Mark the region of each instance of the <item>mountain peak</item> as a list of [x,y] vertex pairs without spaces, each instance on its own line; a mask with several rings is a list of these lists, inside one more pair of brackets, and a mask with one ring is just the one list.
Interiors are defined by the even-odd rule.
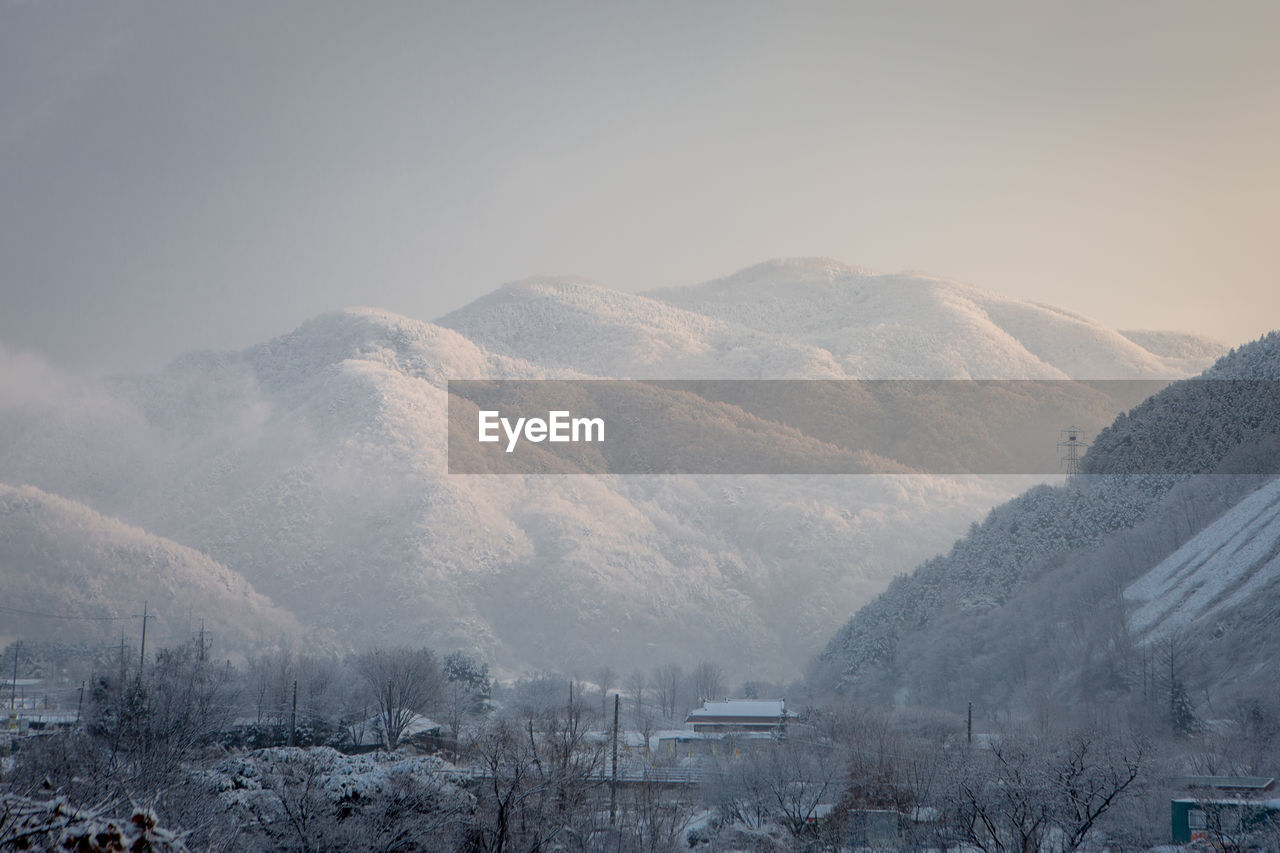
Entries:
[[535,293],[571,290],[604,291],[612,292],[612,289],[594,280],[577,276],[533,276],[503,284],[496,292],[526,292]]
[[869,268],[851,265],[832,258],[813,256],[811,257],[787,257],[770,259],[742,269],[721,280],[724,281],[754,280],[765,277],[782,277],[787,279],[803,281],[831,281],[852,276],[866,277],[882,275],[882,273]]

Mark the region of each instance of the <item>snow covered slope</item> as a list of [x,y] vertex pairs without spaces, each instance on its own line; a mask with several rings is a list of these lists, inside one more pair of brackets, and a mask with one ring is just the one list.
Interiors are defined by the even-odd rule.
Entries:
[[438,322],[493,352],[516,357],[550,367],[575,370],[609,378],[845,378],[845,373],[829,352],[778,334],[765,333],[637,295],[618,292],[584,280],[542,278],[510,284],[446,316]]
[[1206,351],[1196,359],[1180,349],[1176,358],[1163,357],[1098,322],[1057,308],[1010,299],[955,281],[915,274],[879,274],[826,259],[792,259],[767,262],[702,285],[649,291],[646,296],[697,313],[827,350],[849,375],[861,378],[1173,378],[1206,368],[1222,351]]
[[1131,630],[1149,641],[1195,625],[1215,625],[1230,617],[1234,611],[1253,601],[1268,600],[1280,610],[1280,480],[1275,480],[1247,497],[1126,589],[1125,598],[1135,607],[1129,619]]
[[[1280,411],[1274,379],[1280,375],[1280,331],[1233,350],[1202,376],[1249,382],[1176,381],[1118,418],[1095,438],[1081,465],[1085,474],[1057,487],[1040,486],[993,510],[949,551],[895,581],[840,630],[812,667],[814,682],[892,701],[951,707],[979,695],[988,712],[1027,713],[1047,696],[1060,705],[1117,700],[1143,681],[1132,644],[1177,637],[1179,655],[1197,662],[1197,690],[1274,671],[1280,642],[1272,627],[1280,608],[1280,488],[1273,476],[1280,467]],[[1157,474],[1133,474],[1154,461]]]
[[68,392],[10,396],[0,408],[0,472],[91,504],[139,526],[197,549],[236,570],[311,626],[329,629],[348,643],[427,642],[440,649],[467,648],[505,667],[636,666],[706,656],[739,673],[776,679],[807,657],[854,605],[872,595],[899,569],[953,538],[976,512],[1009,494],[1001,482],[923,477],[746,477],[470,477],[445,475],[446,378],[564,374],[485,351],[453,331],[380,312],[361,310],[323,316],[280,338],[239,353],[192,354],[158,374],[95,386],[75,379],[42,377],[39,386]]
[[1228,351],[1221,343],[1202,336],[1179,332],[1154,330],[1120,330],[1120,333],[1153,354],[1164,358],[1190,363],[1220,357]]
[[132,618],[146,599],[155,622],[148,629],[159,643],[186,642],[192,619],[217,614],[217,637],[222,654],[232,649],[245,651],[286,638],[301,638],[303,631],[295,618],[258,593],[241,577],[203,554],[103,516],[82,505],[27,486],[17,488],[0,483],[0,577],[3,581],[5,611],[0,613],[7,635],[58,641],[100,641],[113,638],[123,629],[133,636],[138,626]]
[[[981,292],[937,281],[903,301],[887,293],[880,278],[833,272],[828,281],[803,264],[759,267],[742,289],[739,312],[729,292],[706,298],[696,310],[579,281],[537,280],[508,286],[432,324],[366,308],[315,317],[296,330],[239,353],[190,353],[160,372],[99,383],[20,363],[0,363],[0,480],[29,483],[196,549],[253,584],[308,625],[328,630],[353,647],[377,641],[471,649],[501,668],[587,668],[601,663],[624,669],[703,657],[742,677],[781,678],[793,673],[852,612],[893,577],[948,544],[976,517],[1026,482],[918,477],[487,477],[446,475],[447,379],[617,377],[1061,376],[1089,359],[1044,358],[1057,351],[1111,352],[1124,375],[1154,375],[1164,368],[1159,358],[1107,330],[1047,309],[1024,309],[1060,337],[1039,344],[1036,354],[976,305]],[[791,300],[758,270],[776,268],[794,274]],[[868,304],[847,323],[836,309],[865,294]],[[1037,329],[1008,305],[1002,323]],[[1094,337],[1116,348],[1084,345]]]

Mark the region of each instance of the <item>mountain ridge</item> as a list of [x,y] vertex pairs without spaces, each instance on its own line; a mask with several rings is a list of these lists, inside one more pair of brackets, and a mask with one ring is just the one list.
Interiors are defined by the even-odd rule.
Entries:
[[16,487],[0,483],[0,575],[4,577],[5,601],[18,607],[3,614],[8,631],[33,639],[107,640],[140,609],[141,599],[149,600],[153,635],[161,641],[180,642],[189,639],[190,618],[208,618],[209,627],[219,635],[222,650],[251,651],[255,646],[300,640],[306,635],[298,621],[256,591],[243,577],[197,551],[95,512],[91,508],[30,486]]
[[[644,292],[650,298],[766,332],[790,334],[805,342],[829,350],[852,378],[1070,378],[1081,379],[1174,377],[1206,367],[1208,360],[1226,351],[1220,345],[1194,364],[1158,356],[1132,340],[1087,317],[1063,309],[1007,298],[975,286],[935,276],[904,273],[878,273],[827,259],[791,259],[755,265],[718,280]],[[878,348],[925,348],[912,360],[897,362],[874,356]],[[1045,342],[1071,334],[1074,345],[1045,351]],[[796,301],[797,292],[803,292],[806,300]]]
[[[1009,496],[1012,487],[996,480],[876,477],[482,477],[446,475],[447,381],[452,378],[560,378],[693,373],[735,378],[848,376],[833,354],[816,345],[608,288],[538,279],[492,293],[433,324],[366,307],[325,313],[282,335],[236,353],[189,353],[157,373],[93,382],[76,378],[35,379],[29,393],[0,393],[0,480],[34,485],[200,551],[244,576],[258,591],[346,645],[396,641],[470,650],[507,669],[598,665],[643,666],[700,655],[757,678],[782,678],[823,643],[849,612],[897,573],[953,541],[974,514]],[[865,340],[885,363],[905,361],[921,337]]]
[[[1223,574],[1229,572],[1250,588],[1280,590],[1271,580],[1280,528],[1258,523],[1274,503],[1274,476],[1280,461],[1280,396],[1274,382],[1280,371],[1280,333],[1273,332],[1224,356],[1200,376],[1172,384],[1121,416],[1096,439],[1082,461],[1083,474],[1060,486],[1039,486],[996,508],[947,551],[893,581],[887,590],[857,611],[814,660],[809,673],[813,683],[892,701],[947,705],[966,700],[959,693],[983,696],[984,712],[1008,713],[1015,704],[1025,713],[1037,696],[1052,696],[1065,704],[1093,701],[1101,693],[1123,694],[1130,689],[1138,647],[1160,638],[1187,607],[1205,617],[1220,611],[1221,598],[1199,599],[1213,588],[1226,595]],[[1161,475],[1130,474],[1155,457]],[[1245,557],[1242,542],[1258,551],[1247,565],[1235,565]],[[1199,675],[1206,686],[1223,682],[1207,670]],[[1258,625],[1254,619],[1231,617],[1238,625]],[[1244,603],[1232,600],[1233,613],[1244,612]],[[1165,606],[1161,590],[1176,598]],[[1071,647],[1070,636],[1089,638]],[[1211,644],[1223,634],[1194,641]],[[1054,630],[1071,625],[1069,636]],[[1234,634],[1237,651],[1244,641]]]

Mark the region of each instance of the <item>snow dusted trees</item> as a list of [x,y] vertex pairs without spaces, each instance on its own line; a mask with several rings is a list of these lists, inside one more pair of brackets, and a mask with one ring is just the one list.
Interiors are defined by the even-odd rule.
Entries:
[[466,777],[437,757],[376,754],[349,757],[327,747],[309,748],[271,748],[230,756],[193,777],[192,782],[216,805],[216,823],[235,836],[231,850],[347,851],[370,850],[431,851],[462,849],[475,801],[465,790]]
[[832,743],[790,740],[744,740],[739,743],[730,740],[716,753],[703,785],[705,797],[724,823],[737,823],[751,829],[759,829],[770,823],[782,827],[795,839],[811,834],[825,806],[829,808],[839,797],[846,766],[844,752]]
[[602,809],[601,796],[605,788],[605,742],[592,736],[584,718],[585,704],[570,688],[568,704],[526,716],[523,720],[508,716],[492,722],[471,741],[470,751],[484,779],[475,790],[478,801],[477,823],[472,840],[475,850],[497,853],[514,850],[542,850],[554,842],[567,849],[595,849],[589,840],[603,828],[598,824]]
[[616,686],[618,677],[616,672],[609,666],[603,666],[597,670],[594,677],[601,696],[601,721],[609,718],[608,694]]
[[417,649],[402,646],[390,648],[375,647],[358,658],[357,667],[366,684],[373,703],[377,710],[379,724],[386,748],[390,751],[394,751],[406,729],[416,716],[423,714],[440,703],[444,695],[444,682],[436,656],[428,649]]
[[683,668],[679,664],[669,663],[657,667],[654,671],[651,682],[655,694],[664,717],[669,721],[675,720],[677,714],[680,698],[681,688],[685,679]]
[[954,751],[939,801],[944,822],[947,846],[959,844],[991,853],[1037,853],[1041,851],[1074,851],[1081,848],[1100,827],[1103,817],[1126,797],[1136,792],[1149,762],[1149,748],[1139,739],[1083,730],[1056,741],[1017,735],[995,739],[988,749]]
[[642,734],[646,743],[654,728],[654,720],[650,706],[646,704],[645,693],[650,683],[647,675],[642,669],[636,668],[626,679],[626,690],[631,708],[631,727]]
[[[161,650],[142,672],[133,654],[121,655],[118,666],[94,679],[84,697],[83,727],[24,740],[9,767],[0,767],[0,794],[25,810],[51,804],[65,820],[56,827],[63,840],[80,836],[82,828],[124,816],[132,825],[117,824],[122,838],[155,842],[153,807],[160,813],[161,824],[176,830],[195,831],[209,819],[208,799],[187,785],[190,768],[220,751],[216,741],[233,721],[237,710],[234,674],[227,666],[209,661],[195,641]],[[146,849],[178,849],[155,843]],[[44,849],[44,841],[34,840],[30,846]]]
[[69,805],[64,798],[38,799],[0,793],[0,850],[72,850],[90,853],[131,850],[145,850],[154,853],[181,853],[189,849],[184,843],[182,834],[157,826],[155,815],[144,809],[130,809],[128,819],[102,813],[101,809],[77,808]]
[[691,686],[696,701],[712,700],[726,696],[726,689],[723,671],[718,664],[708,661],[703,661],[696,666],[690,675]]
[[451,740],[457,745],[463,721],[484,712],[489,697],[491,684],[487,665],[471,658],[458,650],[446,656],[442,663],[442,673],[444,680],[444,710]]

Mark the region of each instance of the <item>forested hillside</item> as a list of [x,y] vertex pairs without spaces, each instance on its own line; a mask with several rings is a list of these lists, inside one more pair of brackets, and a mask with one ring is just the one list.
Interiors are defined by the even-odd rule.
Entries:
[[1099,701],[1140,684],[1153,653],[1141,643],[1153,628],[1144,624],[1141,637],[1131,632],[1124,589],[1270,479],[1280,465],[1280,407],[1274,379],[1280,372],[1280,334],[1274,333],[1230,353],[1200,378],[1176,383],[1121,417],[1099,436],[1083,461],[1084,473],[1057,487],[1040,486],[993,510],[947,553],[894,580],[884,594],[858,611],[817,658],[811,672],[815,683],[881,700],[959,707],[972,700],[993,713],[1025,710],[1051,699],[1061,702]]
[[277,607],[239,575],[202,553],[104,516],[84,506],[29,486],[13,487],[0,483],[0,572],[4,580],[0,606],[1,634],[13,637],[110,641],[125,629],[132,637],[140,627],[143,604],[147,601],[152,637],[167,641],[187,638],[206,614],[218,614],[218,634],[222,649],[242,652],[303,635],[295,616]]
[[[884,399],[849,386],[860,417],[833,417],[810,382],[797,398],[692,400],[682,421],[701,442],[664,432],[618,446],[667,452],[710,445],[761,465],[774,459],[815,476],[483,476],[451,475],[446,436],[451,380],[642,377],[648,379],[1011,379],[1116,378],[1163,381],[1205,368],[1205,352],[1161,340],[1161,355],[1088,318],[930,276],[874,274],[831,261],[804,259],[764,263],[719,281],[647,295],[624,293],[577,279],[537,279],[503,287],[432,324],[374,309],[351,309],[315,317],[292,331],[238,352],[192,352],[155,373],[105,379],[73,376],[0,353],[0,482],[32,485],[209,556],[309,627],[352,645],[398,640],[467,650],[505,669],[648,667],[696,654],[745,677],[786,680],[826,642],[851,611],[883,590],[891,575],[952,543],[972,519],[1026,487],[1028,480],[920,475],[828,476],[832,471],[902,472],[909,449],[927,465],[956,455],[957,424],[968,424],[963,451],[1042,449],[1051,466],[1060,416],[998,383],[1009,418],[989,418],[978,403],[948,419],[923,391]],[[1109,422],[1119,403],[1099,394],[1072,408],[1087,422]],[[1098,525],[1127,526],[1143,509],[1138,497],[1121,501]],[[1072,545],[1096,535],[1093,523],[1066,522]],[[1015,563],[1043,544],[1009,545]]]

